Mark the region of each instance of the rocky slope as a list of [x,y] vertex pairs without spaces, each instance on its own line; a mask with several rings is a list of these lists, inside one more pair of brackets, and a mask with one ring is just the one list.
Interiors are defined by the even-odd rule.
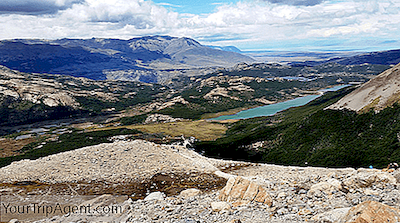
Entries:
[[400,100],[400,63],[392,68],[382,73],[361,86],[356,90],[344,97],[336,103],[328,107],[328,109],[348,109],[353,110],[359,112],[364,112],[370,109],[375,109],[373,110],[378,111],[392,105]]
[[109,39],[71,39],[49,40],[29,40],[25,39],[0,41],[0,64],[15,69],[25,72],[60,74],[91,78],[92,79],[105,79],[110,76],[109,72],[123,71],[131,74],[125,78],[139,79],[144,82],[156,82],[160,71],[167,69],[173,69],[224,66],[232,66],[240,62],[253,62],[251,58],[237,53],[214,49],[202,45],[193,39],[187,38],[180,38],[165,36],[147,36],[149,37],[135,38],[129,40]]
[[49,74],[25,73],[10,69],[0,65],[0,126],[12,126],[12,125],[51,119],[58,119],[72,115],[76,113],[99,112],[107,110],[121,110],[141,103],[154,102],[158,100],[162,101],[165,96],[171,92],[169,86],[161,87],[156,84],[149,84],[137,82],[107,81],[95,81],[91,79]]
[[[70,152],[58,154],[32,161],[28,160],[20,161],[0,169],[0,179],[2,186],[3,198],[14,200],[21,197],[28,196],[24,201],[38,202],[41,196],[55,193],[59,196],[68,194],[72,197],[83,197],[85,184],[92,185],[93,189],[103,185],[109,185],[111,193],[118,191],[118,186],[128,181],[142,181],[148,196],[144,199],[135,200],[133,195],[123,202],[112,201],[113,196],[107,194],[75,205],[91,205],[95,207],[103,205],[116,205],[122,209],[119,213],[74,213],[54,215],[39,222],[109,222],[113,221],[118,222],[351,222],[374,218],[392,222],[399,216],[399,186],[400,170],[386,172],[375,169],[338,169],[282,166],[228,161],[207,158],[181,146],[164,146],[140,140],[128,142],[123,141],[83,148]],[[51,189],[38,189],[25,192],[30,186],[25,188],[21,185],[33,185],[45,182]],[[175,187],[175,193],[171,193],[171,188],[188,178],[192,182],[182,187]],[[228,180],[222,191],[212,186],[221,184],[220,177]],[[61,191],[55,191],[56,186],[63,183],[70,186]],[[208,185],[204,186],[204,174],[208,174]],[[23,221],[21,215],[10,215],[8,219],[20,217]],[[184,188],[192,188],[188,192]],[[181,178],[182,173],[187,178]]]

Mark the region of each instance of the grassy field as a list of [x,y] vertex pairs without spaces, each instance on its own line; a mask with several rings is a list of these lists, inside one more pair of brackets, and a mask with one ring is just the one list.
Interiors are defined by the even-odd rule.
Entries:
[[19,150],[23,148],[25,146],[31,143],[36,141],[36,138],[33,138],[18,140],[7,138],[0,138],[0,158],[3,157],[13,156],[16,155],[20,154]]
[[182,136],[188,137],[192,136],[198,139],[203,140],[211,141],[221,137],[226,133],[227,127],[224,125],[204,120],[198,120],[196,121],[187,121],[168,123],[153,124],[141,125],[133,125],[117,127],[109,127],[98,129],[96,130],[106,130],[122,128],[135,129],[143,132],[152,133],[162,133],[166,135],[173,136],[179,136],[184,135]]

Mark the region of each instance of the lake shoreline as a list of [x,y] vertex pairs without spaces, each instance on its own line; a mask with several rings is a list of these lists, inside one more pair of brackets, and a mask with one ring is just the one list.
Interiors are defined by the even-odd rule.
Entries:
[[277,113],[290,108],[302,106],[320,97],[326,92],[332,91],[336,91],[352,85],[340,85],[329,88],[323,89],[316,91],[321,93],[314,95],[309,95],[289,100],[268,105],[261,106],[240,111],[234,114],[223,115],[215,118],[211,118],[210,120],[215,121],[238,120],[258,117],[269,116],[275,115]]

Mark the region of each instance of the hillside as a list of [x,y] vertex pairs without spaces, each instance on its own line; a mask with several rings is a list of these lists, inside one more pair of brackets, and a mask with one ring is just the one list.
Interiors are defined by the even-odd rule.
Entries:
[[324,109],[355,89],[348,88],[328,93],[305,106],[289,109],[271,117],[265,117],[242,120],[228,125],[227,135],[214,141],[204,141],[196,143],[196,150],[208,156],[239,160],[247,160],[255,162],[263,162],[287,165],[337,167],[367,167],[371,166],[383,168],[390,162],[398,162],[399,158],[400,140],[398,133],[400,129],[400,107],[396,105],[387,108],[376,114],[372,112],[361,114],[348,110],[336,110]]
[[209,48],[190,38],[180,38],[165,36],[149,36],[147,37],[135,38],[127,40],[111,39],[67,39],[51,40],[29,39],[7,40],[0,41],[0,64],[7,67],[25,72],[59,74],[69,75],[99,80],[107,79],[107,73],[119,71],[124,71],[131,74],[129,78],[139,80],[145,82],[156,82],[160,71],[174,69],[186,69],[206,67],[229,67],[241,62],[253,62],[251,58],[238,53]]
[[72,115],[95,114],[99,114],[109,109],[118,111],[137,104],[160,100],[168,93],[168,87],[161,88],[158,84],[146,84],[138,82],[106,81],[96,81],[84,78],[78,78],[60,75],[24,73],[1,66],[0,67],[0,127],[37,122],[44,120],[65,118]]
[[400,63],[392,68],[382,73],[361,86],[356,90],[350,94],[344,97],[336,103],[328,107],[328,109],[347,109],[359,112],[365,112],[371,109],[378,111],[392,105],[400,100]]
[[[63,75],[28,73],[12,70],[6,67],[0,66],[0,126],[12,126],[22,124],[38,122],[44,120],[65,118],[76,115],[104,115],[112,113],[121,116],[135,116],[121,119],[122,124],[133,124],[144,121],[150,114],[159,113],[172,116],[176,118],[198,119],[209,113],[225,112],[234,109],[240,109],[274,103],[315,93],[319,89],[338,84],[338,80],[342,83],[367,80],[376,73],[383,69],[383,67],[363,66],[357,68],[353,67],[352,71],[343,72],[344,67],[337,67],[323,66],[313,69],[285,66],[274,64],[242,64],[229,69],[221,69],[210,74],[191,77],[183,75],[175,78],[163,84],[153,83],[149,84],[138,81],[100,80],[94,80]],[[300,76],[285,76],[287,75],[302,75]]]

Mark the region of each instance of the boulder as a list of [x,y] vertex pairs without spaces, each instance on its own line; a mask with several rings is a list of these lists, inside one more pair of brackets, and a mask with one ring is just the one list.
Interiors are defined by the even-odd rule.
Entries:
[[317,215],[310,219],[316,223],[334,223],[338,221],[346,215],[350,209],[351,208],[337,208],[339,209],[334,209],[330,211],[325,212]]
[[165,196],[165,194],[161,192],[153,192],[151,193],[147,196],[146,197],[144,200],[146,201],[155,200],[164,200]]
[[212,211],[217,212],[219,212],[223,210],[231,210],[231,207],[229,203],[227,202],[212,202],[211,205]]
[[378,170],[360,169],[356,171],[358,172],[354,174],[353,174],[349,177],[343,181],[343,187],[348,190],[351,189],[365,188],[373,186],[379,187],[383,187],[387,184],[396,184],[397,180],[389,173],[380,171]]
[[307,194],[310,198],[311,197],[315,196],[320,197],[324,194],[326,195],[330,195],[334,192],[336,191],[340,191],[342,189],[341,182],[338,180],[334,179],[330,179],[326,182],[323,182],[316,184],[312,186],[311,187]]
[[398,184],[399,182],[400,184],[400,169],[395,170],[393,173],[392,173]]
[[201,192],[199,189],[191,188],[192,189],[188,189],[181,191],[181,192],[179,196],[183,198],[187,198],[196,196],[202,193]]
[[359,223],[376,222],[380,222],[395,223],[400,221],[400,210],[375,201],[366,201],[356,206],[351,208],[344,217],[343,217],[337,222],[342,223]]
[[104,194],[94,198],[86,201],[81,204],[80,206],[90,206],[94,208],[108,206],[117,203],[117,197],[109,194]]
[[252,181],[250,181],[241,177],[231,177],[228,181],[226,185],[220,192],[218,198],[223,201],[231,202],[234,207],[248,204],[252,202],[258,202],[266,204],[269,206],[272,206],[272,199],[269,195],[264,188]]

